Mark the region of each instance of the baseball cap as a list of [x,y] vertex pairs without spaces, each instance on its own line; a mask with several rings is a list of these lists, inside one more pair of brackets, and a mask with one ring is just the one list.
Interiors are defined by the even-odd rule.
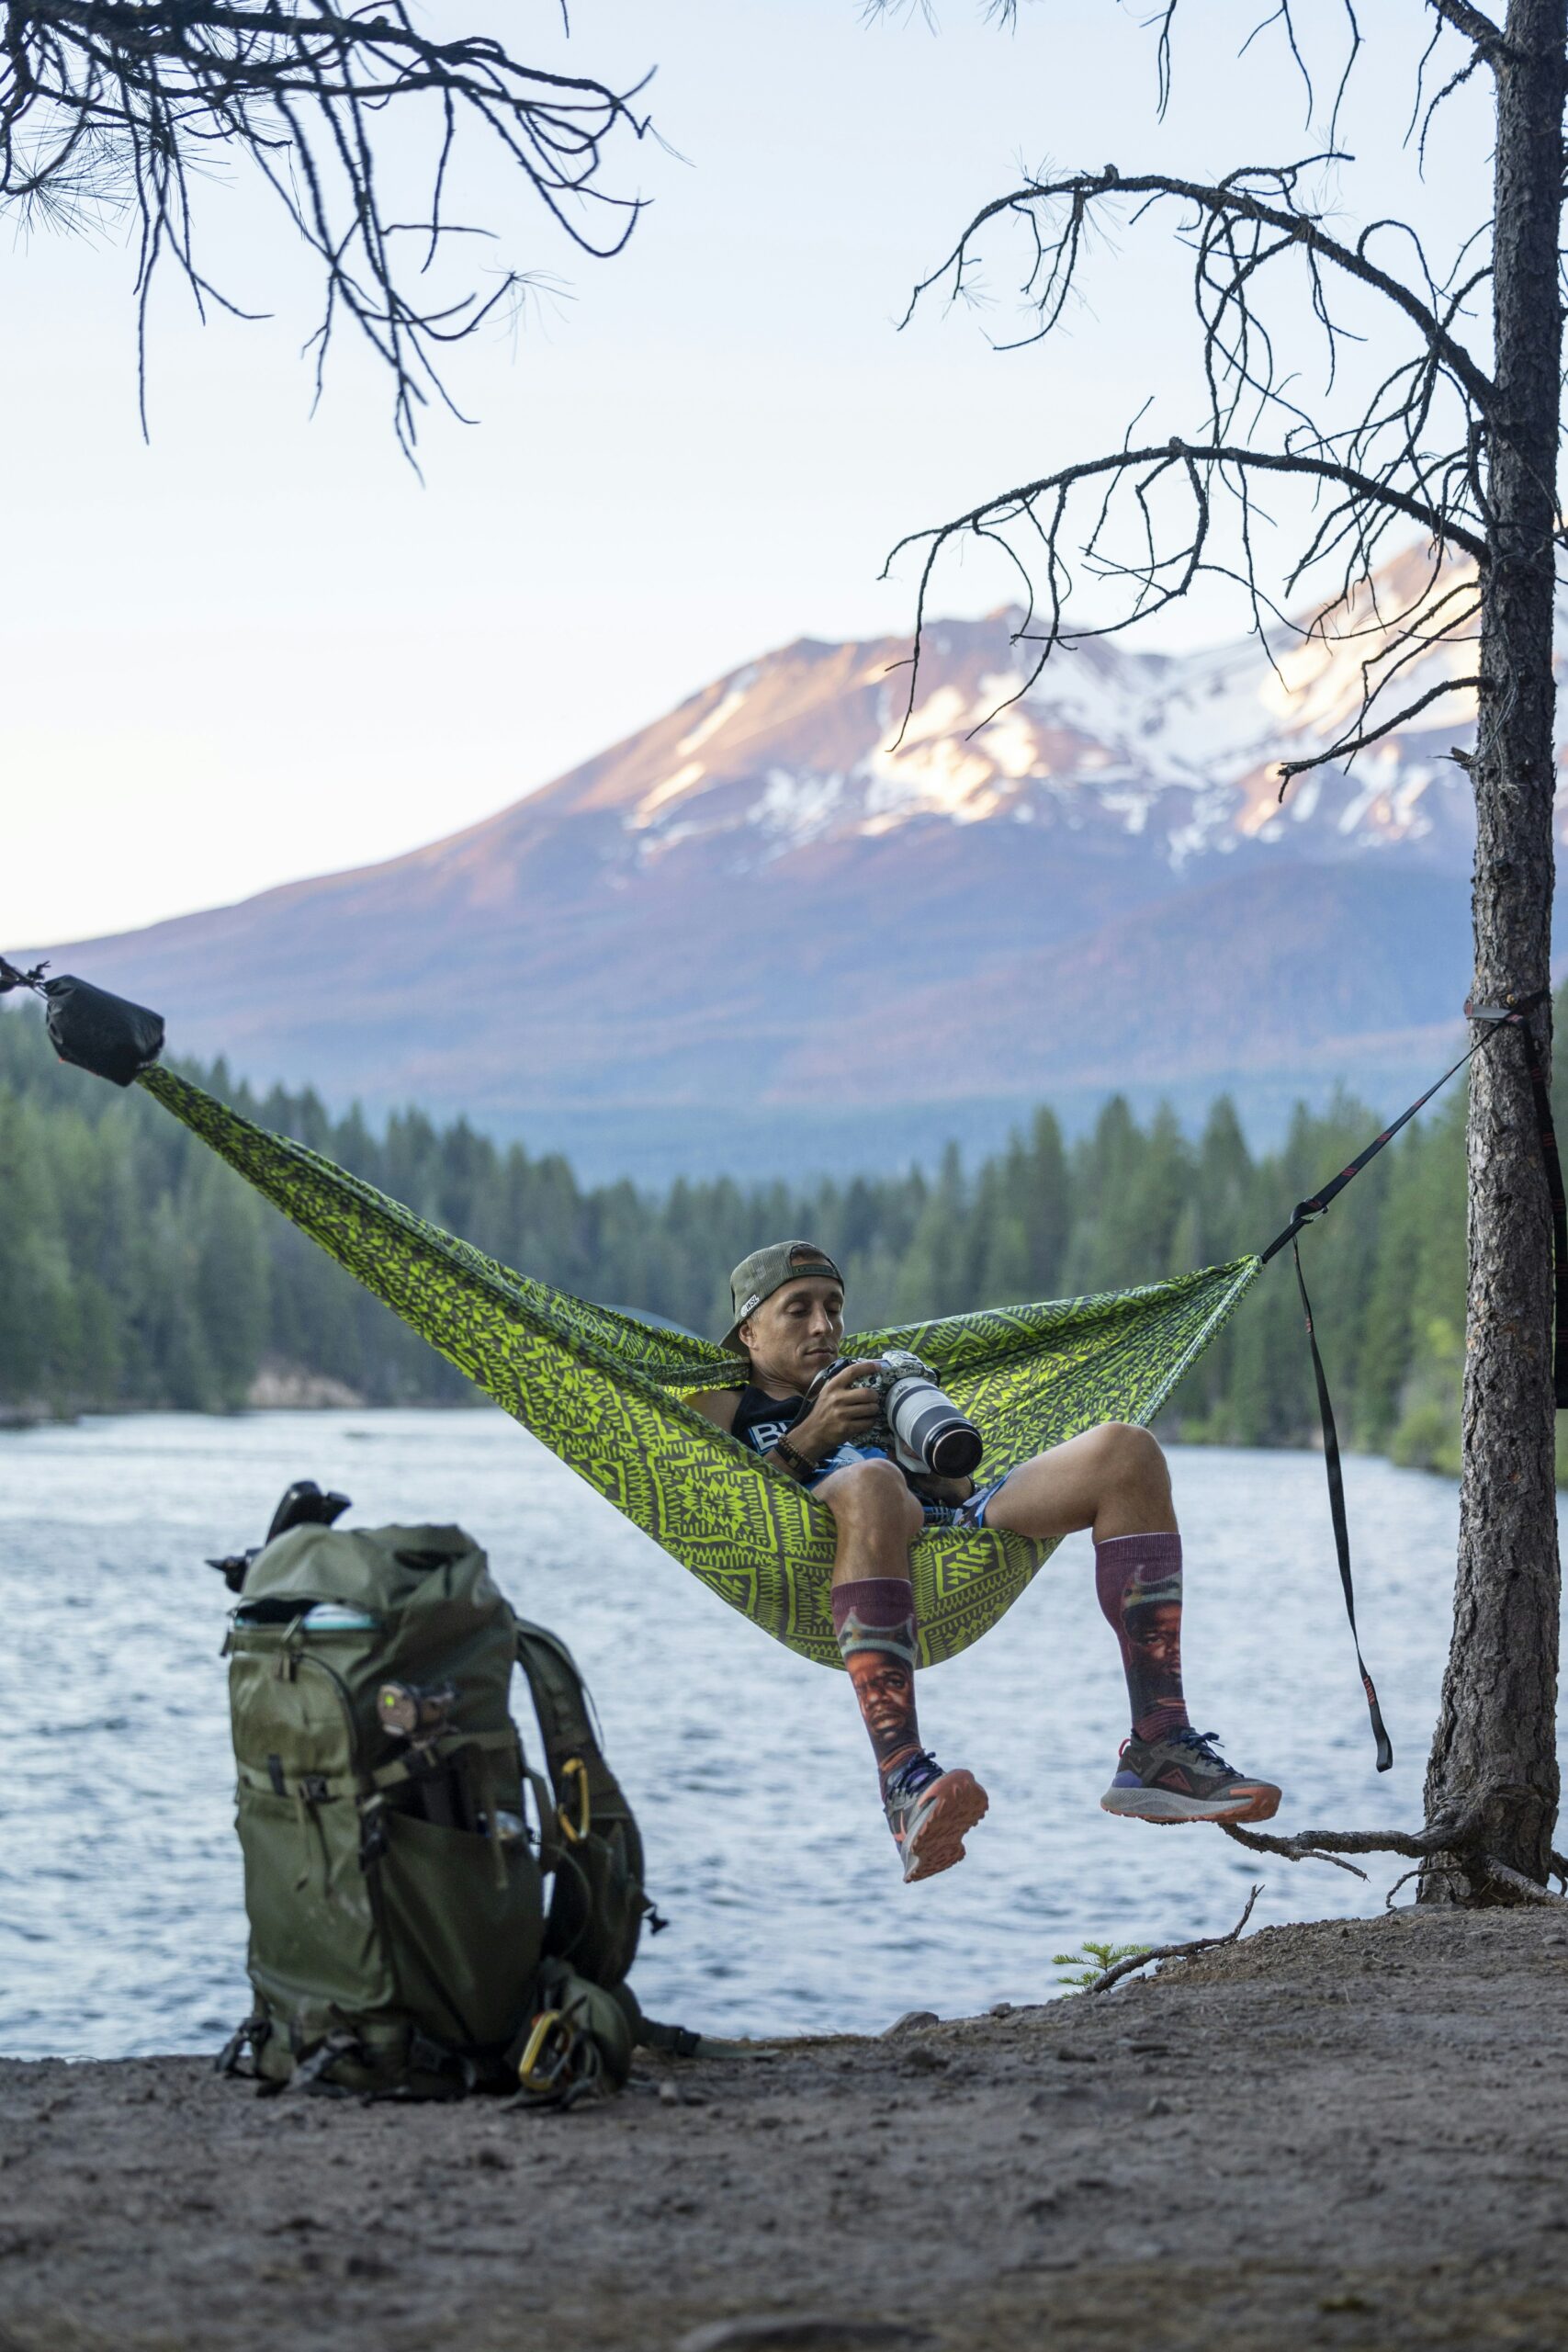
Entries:
[[739,1325],[768,1297],[792,1281],[811,1277],[826,1277],[844,1285],[841,1272],[827,1253],[816,1246],[799,1239],[768,1245],[748,1255],[733,1270],[730,1281],[733,1322],[718,1344],[728,1349],[738,1346]]

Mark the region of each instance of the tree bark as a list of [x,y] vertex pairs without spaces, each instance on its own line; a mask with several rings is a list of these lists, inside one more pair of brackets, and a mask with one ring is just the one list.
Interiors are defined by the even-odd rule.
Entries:
[[[1427,1778],[1427,1815],[1480,1811],[1487,1851],[1535,1882],[1545,1881],[1560,1792],[1555,1742],[1560,1589],[1554,1472],[1550,1208],[1521,1036],[1500,1035],[1472,1063],[1469,1122],[1469,1281],[1460,1542],[1452,1642]],[[1496,408],[1487,443],[1491,562],[1483,584],[1480,716],[1472,774],[1478,815],[1473,897],[1475,1001],[1495,1005],[1548,984],[1553,876],[1555,529],[1562,334],[1559,268],[1568,0],[1510,0],[1498,81],[1494,231]],[[1425,1872],[1423,1901],[1497,1899],[1452,1863]],[[1534,1016],[1544,1050],[1550,1044],[1549,1012]]]

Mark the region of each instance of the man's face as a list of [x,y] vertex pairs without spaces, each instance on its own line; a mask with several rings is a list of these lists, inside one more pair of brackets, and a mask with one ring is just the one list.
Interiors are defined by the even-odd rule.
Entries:
[[1129,1613],[1128,1631],[1130,1640],[1151,1665],[1168,1674],[1180,1672],[1181,1608],[1173,1602],[1139,1607]]
[[802,1276],[772,1294],[741,1325],[739,1338],[751,1359],[752,1374],[758,1385],[774,1394],[804,1394],[815,1377],[840,1352],[843,1335],[843,1293],[838,1282],[822,1276]]
[[855,1688],[863,1717],[878,1754],[908,1734],[914,1704],[913,1676],[908,1667],[886,1651],[870,1650],[853,1652],[846,1663]]

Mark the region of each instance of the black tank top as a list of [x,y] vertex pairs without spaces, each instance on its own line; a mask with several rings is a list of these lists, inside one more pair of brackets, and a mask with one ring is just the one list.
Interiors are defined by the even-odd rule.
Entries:
[[[767,1454],[795,1424],[807,1409],[807,1400],[801,1396],[773,1397],[753,1384],[742,1388],[731,1430],[732,1435],[754,1447],[761,1454]],[[888,1458],[881,1449],[857,1446],[846,1442],[818,1464],[811,1478],[802,1483],[815,1485],[829,1473],[858,1459],[880,1460]]]
[[731,1433],[764,1454],[771,1452],[779,1441],[797,1422],[806,1408],[806,1400],[799,1396],[774,1398],[754,1385],[747,1385],[740,1393]]

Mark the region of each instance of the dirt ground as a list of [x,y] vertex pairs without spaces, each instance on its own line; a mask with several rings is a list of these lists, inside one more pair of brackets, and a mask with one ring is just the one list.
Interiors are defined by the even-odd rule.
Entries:
[[1568,2345],[1568,1914],[1402,1912],[1377,1921],[1271,1929],[1103,1996],[856,2039],[782,2043],[767,2060],[642,2064],[627,2095],[562,2116],[505,2110],[495,2099],[417,2108],[257,2095],[196,2058],[0,2064],[0,2352],[254,2352],[372,2345],[379,2352],[1162,2352]]

